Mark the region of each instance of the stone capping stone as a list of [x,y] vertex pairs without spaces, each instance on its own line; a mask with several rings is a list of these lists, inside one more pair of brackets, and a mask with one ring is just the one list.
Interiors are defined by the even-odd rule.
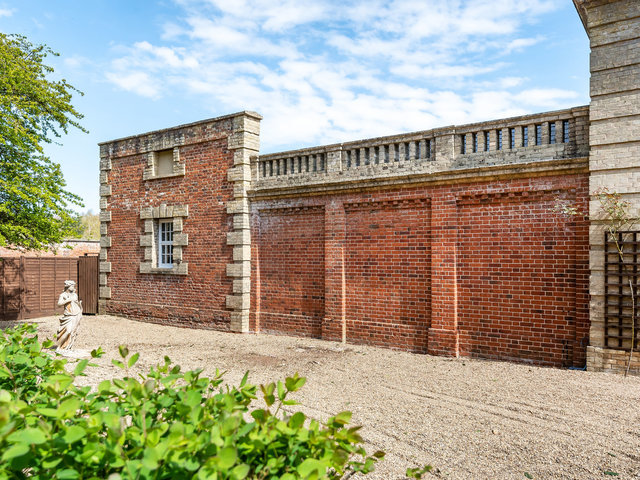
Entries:
[[227,179],[233,186],[233,199],[227,202],[227,214],[233,215],[233,222],[232,231],[227,232],[227,244],[233,246],[233,261],[226,266],[227,276],[233,279],[233,285],[232,294],[226,296],[226,307],[231,310],[231,319],[230,330],[237,332],[249,332],[249,326],[251,255],[251,241],[249,203],[248,192],[257,177],[253,174],[255,162],[259,149],[260,117],[248,112],[244,112],[233,117],[233,130],[229,136],[227,148],[233,152],[233,167],[228,170]]
[[[140,219],[144,221],[144,230],[140,237],[140,245],[144,250],[144,261],[140,263],[139,273],[144,274],[181,275],[188,275],[188,263],[182,261],[183,252],[183,248],[188,245],[188,234],[183,233],[183,218],[188,217],[188,205],[170,205],[162,204],[158,206],[148,206],[140,209]],[[169,219],[173,219],[173,256],[174,262],[172,268],[160,268],[156,266],[157,261],[155,221],[159,219]]]
[[[249,111],[244,111],[236,113],[212,118],[139,134],[111,140],[99,143],[101,159],[108,157],[112,159],[120,157],[167,149],[195,143],[227,138],[228,134],[226,130],[233,130],[255,129],[252,125],[259,122],[262,118],[259,114]],[[228,129],[221,129],[211,128],[214,124],[228,123]],[[238,122],[237,117],[247,117],[246,121]]]
[[150,180],[180,176],[184,176],[186,172],[185,163],[180,161],[180,150],[178,146],[174,146],[172,149],[173,157],[173,173],[171,174],[160,175],[157,173],[158,167],[157,163],[158,161],[158,152],[163,150],[155,150],[147,153],[147,165],[143,172],[143,180]]

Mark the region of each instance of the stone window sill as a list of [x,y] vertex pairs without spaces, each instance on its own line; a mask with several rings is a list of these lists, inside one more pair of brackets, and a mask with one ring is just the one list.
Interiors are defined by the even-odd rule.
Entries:
[[144,262],[140,264],[140,273],[143,274],[175,275],[188,275],[188,263],[182,263],[176,264],[171,268],[165,268],[153,267],[150,262]]
[[176,173],[164,175],[146,176],[143,180],[147,181],[150,180],[155,180],[169,178],[181,177],[185,176],[185,175],[184,171],[180,173]]

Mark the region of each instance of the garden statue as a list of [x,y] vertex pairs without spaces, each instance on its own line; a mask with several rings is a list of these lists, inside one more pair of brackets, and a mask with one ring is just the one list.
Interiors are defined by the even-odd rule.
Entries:
[[60,325],[57,334],[57,351],[69,351],[72,347],[74,343],[79,325],[82,315],[82,303],[78,299],[75,289],[75,282],[71,280],[66,280],[64,290],[59,297],[58,306],[64,306],[63,316],[60,319]]

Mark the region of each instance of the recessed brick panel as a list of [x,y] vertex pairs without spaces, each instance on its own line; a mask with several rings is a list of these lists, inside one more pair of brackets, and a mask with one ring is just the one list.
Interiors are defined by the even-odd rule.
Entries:
[[346,205],[346,333],[348,341],[405,349],[410,351],[425,352],[427,345],[427,334],[430,322],[430,215],[428,201],[391,201],[369,204]]
[[255,276],[259,274],[259,331],[264,332],[285,333],[291,335],[317,337],[321,336],[325,305],[324,300],[325,288],[324,265],[324,208],[317,207],[308,209],[284,209],[261,212],[259,221],[256,256],[257,263],[254,267],[254,284],[258,281]]
[[460,338],[460,354],[483,358],[514,359],[558,366],[571,366],[574,362],[574,349],[576,345],[576,324],[582,314],[576,310],[576,293],[586,288],[584,263],[587,253],[583,228],[579,234],[574,218],[552,213],[559,198],[575,206],[575,193],[559,190],[546,193],[516,192],[509,195],[491,194],[461,200],[458,209],[458,248],[457,263],[458,285],[458,326]]

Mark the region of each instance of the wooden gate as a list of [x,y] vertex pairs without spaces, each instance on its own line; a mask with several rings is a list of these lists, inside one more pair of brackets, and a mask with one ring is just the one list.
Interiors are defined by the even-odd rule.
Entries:
[[85,256],[82,261],[77,257],[28,257],[6,258],[0,259],[0,319],[7,320],[27,319],[60,314],[62,308],[57,306],[58,295],[63,291],[65,280],[77,281],[79,298],[83,303],[84,313],[97,313],[98,279],[98,256]]
[[83,314],[98,314],[98,294],[99,262],[98,256],[92,255],[93,256],[86,255],[78,258],[78,294],[79,298],[82,302]]

